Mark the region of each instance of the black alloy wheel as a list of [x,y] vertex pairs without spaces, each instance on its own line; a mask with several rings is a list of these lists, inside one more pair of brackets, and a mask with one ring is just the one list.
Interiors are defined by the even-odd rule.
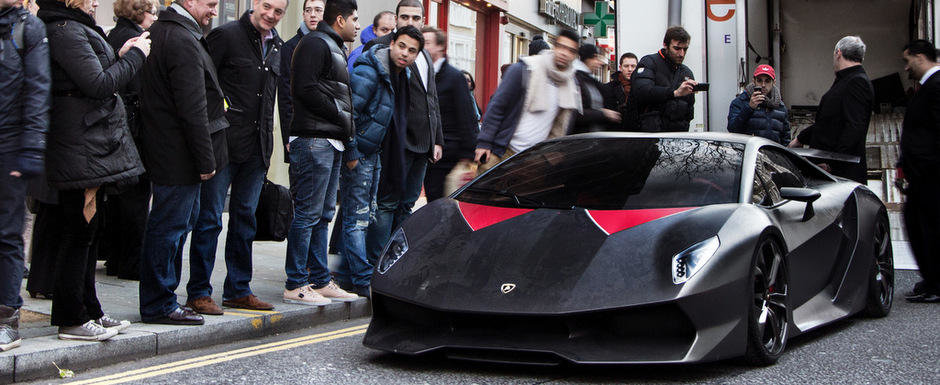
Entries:
[[752,292],[748,312],[748,338],[745,358],[748,363],[754,365],[770,365],[776,362],[785,350],[790,320],[790,313],[788,309],[788,271],[784,255],[778,243],[771,236],[763,236],[758,244],[751,270]]
[[873,258],[866,305],[864,315],[871,317],[884,317],[889,314],[893,303],[895,274],[894,269],[893,252],[887,219],[881,214],[875,226],[873,237]]

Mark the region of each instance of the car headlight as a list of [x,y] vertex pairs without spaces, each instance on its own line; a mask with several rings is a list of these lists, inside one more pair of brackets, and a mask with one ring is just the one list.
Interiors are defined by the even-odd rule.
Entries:
[[674,284],[680,284],[685,282],[698,272],[710,259],[718,249],[720,245],[718,235],[695,244],[674,256],[672,259],[672,275]]
[[408,244],[403,229],[399,228],[392,236],[389,242],[386,246],[379,260],[377,271],[381,274],[386,273],[390,267],[398,261],[408,250]]

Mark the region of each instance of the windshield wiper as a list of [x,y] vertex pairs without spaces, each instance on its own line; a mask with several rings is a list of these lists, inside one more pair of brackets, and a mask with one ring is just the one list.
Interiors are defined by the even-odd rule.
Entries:
[[525,196],[520,196],[507,190],[499,190],[487,188],[471,187],[467,187],[464,191],[472,191],[484,193],[491,193],[500,196],[512,198],[517,205],[523,207],[529,207],[522,202],[527,202],[531,205],[534,205],[539,208],[546,206],[545,202],[540,201],[540,200]]

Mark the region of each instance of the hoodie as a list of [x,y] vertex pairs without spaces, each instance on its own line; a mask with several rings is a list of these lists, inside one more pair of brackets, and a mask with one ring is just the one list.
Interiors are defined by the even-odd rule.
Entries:
[[374,31],[374,25],[370,25],[361,32],[360,36],[360,40],[362,44],[351,52],[348,57],[348,71],[352,73],[354,65],[358,57],[362,55],[363,49],[368,42],[377,37]]

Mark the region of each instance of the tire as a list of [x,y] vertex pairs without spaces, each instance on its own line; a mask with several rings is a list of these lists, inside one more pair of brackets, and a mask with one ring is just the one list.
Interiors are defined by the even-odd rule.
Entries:
[[873,258],[871,264],[870,277],[867,291],[866,304],[863,314],[868,317],[880,318],[888,315],[892,307],[894,292],[894,276],[893,252],[888,221],[884,214],[880,214],[875,226],[873,236]]
[[791,316],[788,306],[789,278],[784,252],[777,241],[771,236],[763,235],[758,243],[751,266],[751,288],[747,311],[748,317],[747,346],[745,357],[746,363],[757,366],[773,365],[785,351]]

